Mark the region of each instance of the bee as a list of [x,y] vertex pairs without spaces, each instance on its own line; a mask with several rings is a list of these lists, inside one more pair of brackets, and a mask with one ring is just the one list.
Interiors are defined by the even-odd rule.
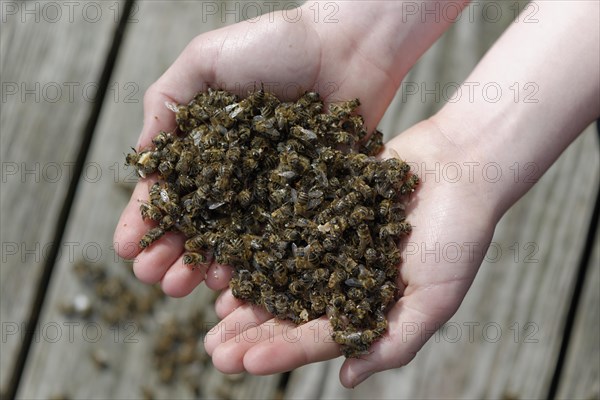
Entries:
[[317,241],[311,241],[307,247],[308,249],[306,256],[308,263],[312,268],[318,265],[321,258],[324,252],[323,246]]
[[[360,301],[364,299],[365,297],[365,292],[359,287],[350,287],[347,292],[347,295],[350,300],[356,301]],[[359,285],[362,286],[362,285],[363,284]]]
[[183,258],[183,262],[184,264],[192,266],[192,269],[201,264],[206,262],[207,259],[205,255],[201,253],[195,252],[188,252],[184,254]]
[[290,220],[293,217],[294,213],[291,206],[289,204],[285,204],[273,211],[270,216],[271,216],[272,220],[275,224],[285,223],[285,222]]
[[161,210],[157,207],[149,203],[140,203],[140,209],[142,216],[143,219],[149,219],[154,221],[158,221],[162,218],[162,214]]
[[153,242],[157,240],[164,235],[165,231],[161,228],[160,227],[156,227],[151,229],[150,229],[142,238],[139,243],[140,248],[144,249],[151,245]]
[[159,368],[159,378],[162,383],[168,383],[172,382],[174,375],[174,362],[170,362],[166,363],[161,364],[163,365]]
[[407,222],[401,222],[397,223],[389,223],[381,227],[379,233],[380,238],[393,237],[403,234],[404,235],[408,234],[412,229],[411,225]]
[[276,260],[272,255],[264,251],[258,251],[254,253],[253,260],[253,264],[256,269],[260,271],[264,270],[268,271],[272,271],[275,266]]
[[289,229],[284,229],[281,235],[282,240],[289,241],[291,242],[300,240],[301,236],[300,232],[299,231],[294,229],[288,228]]
[[350,133],[346,131],[337,131],[333,133],[333,135],[334,139],[337,144],[342,145],[350,146],[350,147],[354,146],[354,144],[357,138],[353,135]]
[[300,300],[294,300],[291,306],[291,310],[292,316],[297,318],[292,318],[293,322],[297,324],[304,323],[308,322],[310,318],[310,314],[304,305]]
[[254,291],[254,284],[250,281],[246,280],[242,281],[238,279],[234,279],[232,278],[230,282],[230,287],[234,296],[238,298],[246,300],[251,299]]
[[281,154],[289,153],[293,152],[297,154],[304,153],[305,148],[297,139],[291,138],[280,144],[278,146],[278,152]]
[[346,218],[342,216],[336,216],[328,223],[329,225],[329,232],[331,236],[336,237],[341,237],[349,226],[348,222]]
[[171,133],[169,132],[161,131],[159,134],[152,139],[153,144],[158,148],[156,149],[161,149],[165,147],[166,145],[171,143],[175,140],[175,136]]
[[359,225],[356,231],[359,239],[358,251],[361,257],[363,255],[367,247],[373,244],[371,233],[368,225],[363,223],[363,224]]
[[263,290],[261,285],[261,298],[260,302],[270,314],[275,315],[277,314],[277,309],[275,306],[275,298],[270,289],[266,290]]
[[90,357],[97,369],[104,369],[108,368],[109,364],[108,361],[108,357],[105,351],[101,349],[95,349],[90,352]]
[[399,192],[403,195],[409,194],[413,192],[415,188],[418,184],[419,183],[419,179],[417,175],[413,174],[409,178],[402,186]]
[[142,398],[145,400],[153,400],[155,399],[155,395],[154,391],[146,386],[141,386],[140,390],[142,395]]
[[186,241],[184,245],[185,250],[189,252],[197,252],[207,248],[207,243],[206,243],[204,235],[200,234],[197,235],[187,240]]
[[179,159],[175,166],[175,171],[180,174],[189,174],[191,167],[194,162],[194,154],[189,150],[183,150],[180,155]]
[[302,143],[311,142],[316,140],[317,136],[315,132],[309,129],[304,128],[300,126],[296,125],[291,128],[290,133],[293,137],[297,139]]
[[316,315],[321,315],[326,311],[327,303],[325,296],[317,292],[312,291],[309,296],[311,309]]
[[275,108],[275,119],[277,122],[277,126],[279,130],[283,130],[287,126],[295,123],[298,119],[297,115],[289,104],[282,103]]
[[289,197],[289,190],[285,189],[281,188],[283,189],[277,189],[270,192],[268,197],[271,204],[272,205],[276,207],[279,207],[285,203],[285,202]]
[[330,289],[333,289],[339,287],[339,285],[347,279],[347,274],[342,270],[334,270],[330,275],[327,287]]
[[196,185],[195,184],[194,180],[189,176],[183,175],[179,175],[177,178],[176,183],[178,193],[179,192],[188,192],[194,190]]
[[399,251],[398,247],[394,244],[393,244],[390,249],[386,250],[386,258],[388,261],[389,265],[393,266],[397,266],[402,261],[400,249]]
[[330,113],[337,118],[342,119],[348,118],[354,111],[354,110],[360,106],[360,102],[357,98],[352,100],[336,103],[330,104],[329,109]]
[[321,100],[319,93],[311,91],[306,91],[298,100],[296,103],[299,107],[304,108],[308,107],[314,103],[322,103]]
[[289,299],[287,295],[283,293],[279,293],[275,295],[274,302],[274,307],[276,311],[275,315],[280,316],[285,316],[287,313],[289,309]]
[[328,269],[324,268],[319,268],[315,270],[314,269],[313,275],[314,281],[317,283],[321,283],[328,282],[330,274]]
[[171,228],[175,225],[175,219],[170,215],[166,215],[164,216],[163,216],[159,223],[159,227],[165,231]]
[[288,281],[287,269],[286,268],[284,264],[280,262],[274,263],[273,278],[274,283],[280,286],[282,286],[287,285]]
[[322,243],[324,251],[328,252],[332,252],[336,250],[338,247],[339,243],[337,239],[329,236],[328,236],[323,239]]
[[379,292],[382,304],[382,309],[386,308],[388,304],[394,300],[396,293],[396,288],[395,284],[390,281],[386,281],[380,288]]
[[271,282],[270,278],[266,275],[261,272],[257,271],[253,271],[251,275],[251,279],[254,284],[259,287],[260,287],[264,284],[265,284],[269,285]]
[[376,129],[371,135],[365,145],[361,148],[361,152],[370,156],[374,156],[378,155],[382,151],[384,147],[383,140],[383,133]]
[[157,171],[158,166],[159,162],[159,154],[155,151],[145,151],[138,153],[133,149],[135,153],[126,155],[126,163],[135,167],[137,172],[140,177],[144,178],[153,173]]
[[210,123],[218,129],[221,128],[224,130],[231,128],[235,124],[235,120],[223,109],[217,109],[210,118]]
[[237,200],[241,207],[245,207],[244,208],[248,206],[252,200],[252,193],[249,189],[245,189],[241,191],[240,191],[237,196]]
[[254,116],[252,123],[253,125],[253,129],[257,132],[272,140],[276,140],[280,138],[281,134],[274,126],[275,126],[276,121],[274,117],[270,118],[266,118],[262,115]]
[[81,294],[75,296],[71,301],[64,303],[60,304],[59,308],[61,312],[65,315],[70,317],[75,316],[85,318],[90,317],[94,310],[92,306],[91,302],[88,296]]
[[350,216],[349,221],[350,225],[355,226],[364,222],[365,221],[371,221],[375,218],[373,210],[368,208],[360,205],[355,207]]

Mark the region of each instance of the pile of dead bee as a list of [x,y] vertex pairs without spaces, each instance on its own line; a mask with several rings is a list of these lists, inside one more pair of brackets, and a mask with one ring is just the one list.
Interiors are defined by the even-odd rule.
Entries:
[[171,106],[176,113],[177,128],[175,132],[162,132],[153,139],[153,148],[128,154],[126,160],[143,178],[157,173],[159,180],[150,188],[149,201],[141,204],[142,217],[157,223],[139,242],[143,249],[169,231],[182,232],[186,237],[184,261],[193,266],[213,261],[233,266],[235,273],[230,285],[234,296],[265,307],[274,316],[300,324],[327,314],[333,328],[332,337],[349,357],[361,355],[384,333],[387,325],[385,311],[395,297],[398,266],[401,260],[397,242],[401,236],[410,233],[411,227],[405,219],[405,203],[418,182],[409,165],[397,158],[378,160],[373,157],[382,150],[382,135],[378,130],[369,136],[361,116],[355,113],[359,100],[331,104],[325,111],[322,99],[316,92],[307,92],[295,102],[281,102],[272,94],[259,90],[242,99],[226,91],[210,90],[199,94],[187,105]]

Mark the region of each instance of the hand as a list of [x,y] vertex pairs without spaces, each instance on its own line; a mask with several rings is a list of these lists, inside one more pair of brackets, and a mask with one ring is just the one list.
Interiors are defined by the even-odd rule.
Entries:
[[[407,60],[416,61],[426,46],[423,37],[435,37],[434,31],[441,35],[442,28],[438,26],[421,35],[419,42],[412,39],[403,47],[401,37],[396,40],[403,56],[404,67],[394,66],[395,60],[390,51],[392,44],[373,43],[373,36],[391,34],[385,22],[390,17],[385,12],[377,27],[364,26],[364,13],[376,11],[372,4],[340,10],[340,22],[334,26],[315,23],[308,18],[294,23],[286,21],[281,14],[276,14],[272,23],[266,16],[256,23],[244,22],[198,36],[185,49],[180,56],[158,81],[149,88],[144,97],[144,124],[137,148],[141,149],[151,144],[151,139],[162,130],[169,131],[175,129],[175,117],[164,103],[188,103],[197,92],[209,87],[220,87],[246,96],[248,89],[264,81],[275,94],[284,99],[296,98],[303,90],[318,90],[329,100],[345,100],[359,97],[364,105],[360,109],[368,129],[373,129],[385,111],[409,65]],[[120,257],[135,258],[134,272],[141,281],[154,284],[160,281],[164,292],[172,296],[185,296],[204,280],[212,289],[221,289],[227,286],[231,271],[228,267],[213,264],[201,271],[193,270],[183,264],[182,255],[184,236],[170,232],[141,253],[137,243],[152,224],[140,218],[139,203],[148,199],[148,189],[156,181],[151,178],[139,182],[119,221],[114,237]],[[362,40],[369,35],[361,32],[362,26],[370,34],[370,43]],[[304,9],[303,15],[310,16],[308,10]],[[398,7],[387,1],[388,7]],[[403,26],[406,35],[410,27]]]
[[[398,285],[401,296],[388,312],[389,325],[386,334],[370,348],[370,354],[357,359],[346,359],[340,373],[340,380],[345,387],[353,387],[375,372],[402,366],[410,362],[432,334],[455,313],[470,286],[481,263],[500,215],[493,204],[487,203],[477,182],[467,182],[469,178],[453,183],[429,176],[415,192],[407,209],[407,218],[413,225],[413,231],[403,243],[404,263],[400,265]],[[260,307],[243,304],[227,290],[217,299],[217,313],[223,320],[206,335],[205,346],[218,370],[227,373],[249,372],[260,375],[287,371],[309,363],[330,359],[341,355],[339,346],[329,338],[331,329],[326,317],[297,327],[287,321],[276,321]],[[387,144],[387,148],[396,151],[405,159],[429,170],[437,163],[457,162],[461,166],[463,162],[478,160],[463,148],[457,148],[438,127],[435,120],[431,119],[412,128]]]

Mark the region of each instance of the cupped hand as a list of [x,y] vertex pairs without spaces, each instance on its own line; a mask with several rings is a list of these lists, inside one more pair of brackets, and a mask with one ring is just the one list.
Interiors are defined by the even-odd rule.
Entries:
[[[388,311],[388,330],[382,338],[372,345],[368,355],[346,360],[340,372],[340,380],[345,387],[354,387],[373,373],[405,365],[412,360],[431,335],[455,313],[470,286],[481,263],[499,217],[493,205],[488,203],[478,182],[470,182],[468,177],[452,182],[429,175],[412,195],[407,211],[407,218],[413,226],[412,232],[402,244],[403,262],[399,267],[399,299]],[[216,306],[222,321],[209,332],[205,340],[205,346],[217,368],[226,373],[248,372],[261,375],[287,371],[309,363],[330,359],[341,355],[340,347],[330,339],[331,328],[326,317],[298,326],[274,319],[260,307],[240,303],[227,289],[218,300]],[[439,128],[437,121],[433,118],[417,125],[389,142],[384,157],[399,155],[422,170],[433,170],[436,163],[442,171],[443,164],[452,162],[460,165],[478,158],[466,149],[460,148]]]
[[[319,90],[326,101],[345,100],[359,97],[364,104],[359,110],[364,117],[367,128],[374,129],[398,87],[399,81],[390,79],[393,74],[371,61],[378,58],[379,65],[384,65],[373,46],[366,46],[357,32],[354,37],[343,29],[325,30],[310,21],[289,22],[277,15],[272,19],[263,17],[257,23],[243,22],[200,35],[191,42],[164,75],[147,90],[144,97],[144,124],[137,146],[138,150],[150,146],[152,138],[162,130],[171,131],[175,128],[175,115],[164,103],[186,104],[199,92],[209,87],[225,89],[244,96],[253,88],[265,83],[265,88],[283,99],[293,99],[306,90]],[[182,255],[184,238],[181,234],[169,232],[144,251],[139,251],[138,242],[152,224],[141,219],[139,208],[140,202],[148,200],[148,189],[155,182],[152,178],[142,180],[138,183],[119,221],[114,237],[118,254],[127,259],[135,258],[134,271],[138,278],[147,283],[161,282],[163,290],[171,296],[185,296],[203,281],[212,289],[221,289],[227,286],[231,272],[229,268],[215,264],[193,270],[184,264]]]

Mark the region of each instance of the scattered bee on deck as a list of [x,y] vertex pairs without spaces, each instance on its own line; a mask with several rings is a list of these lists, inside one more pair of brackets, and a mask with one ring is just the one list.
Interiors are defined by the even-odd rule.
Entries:
[[[327,314],[332,322],[334,339],[341,344],[346,356],[360,356],[386,331],[385,312],[395,299],[396,291],[392,282],[396,279],[401,258],[397,245],[398,239],[410,233],[412,227],[406,220],[406,205],[419,182],[407,163],[396,157],[381,161],[373,157],[383,151],[383,134],[376,130],[369,135],[357,110],[361,102],[357,99],[325,105],[317,92],[307,91],[294,102],[281,102],[261,86],[243,98],[222,90],[210,90],[198,94],[187,104],[168,106],[175,114],[177,128],[172,132],[161,132],[152,140],[155,147],[131,152],[125,160],[143,178],[156,174],[159,181],[150,188],[148,201],[140,204],[140,213],[151,227],[138,244],[145,249],[171,230],[186,236],[183,261],[192,268],[207,263],[206,254],[219,263],[231,265],[235,271],[230,286],[235,297],[264,307],[278,318],[303,323]],[[167,362],[160,367],[163,380],[169,381],[175,373]]]

